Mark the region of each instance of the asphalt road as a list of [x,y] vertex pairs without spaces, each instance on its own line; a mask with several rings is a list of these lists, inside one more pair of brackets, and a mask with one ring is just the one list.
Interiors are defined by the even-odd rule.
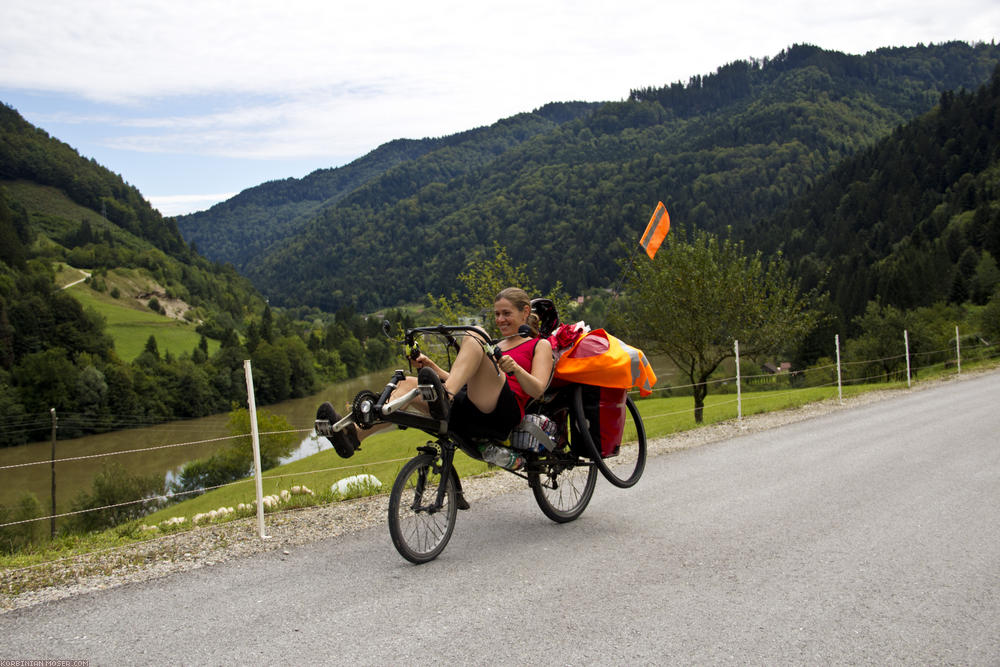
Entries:
[[461,515],[452,541],[439,559],[424,566],[410,566],[395,553],[385,527],[294,549],[288,556],[278,552],[0,615],[0,659],[84,659],[96,664],[640,664],[1000,664],[1000,372],[779,428],[649,460],[644,478],[631,490],[618,490],[601,480],[591,505],[579,521],[557,526],[543,517],[528,490],[481,503]]

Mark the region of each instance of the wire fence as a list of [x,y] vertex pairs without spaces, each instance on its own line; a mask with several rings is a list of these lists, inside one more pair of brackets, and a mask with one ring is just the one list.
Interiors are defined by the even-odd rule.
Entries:
[[[763,373],[712,378],[707,382],[655,387],[650,398],[685,395],[702,385],[714,399],[702,407],[704,411],[719,414],[736,406],[737,418],[742,420],[743,406],[763,399],[794,395],[803,388],[836,389],[841,401],[843,387],[892,380],[911,382],[914,377],[929,370],[954,368],[956,373],[961,373],[962,353],[968,360],[1000,358],[1000,347],[981,341],[964,347],[956,336],[956,346],[937,350],[912,352],[908,349],[908,337],[904,331],[905,348],[901,353],[870,359],[840,362],[838,338],[837,362],[800,370]],[[344,472],[386,464],[403,463],[405,458],[313,469],[287,474],[264,475],[259,466],[259,436],[314,433],[313,429],[290,429],[256,434],[256,423],[250,433],[170,443],[118,451],[0,465],[0,472],[45,465],[52,467],[56,465],[174,448],[189,447],[246,438],[252,438],[258,462],[253,476],[236,481],[189,490],[167,492],[100,506],[56,513],[54,505],[50,514],[0,522],[0,530],[33,523],[62,519],[83,514],[137,506],[154,507],[217,489],[260,481],[303,477],[333,472]],[[22,428],[46,423],[53,417],[45,415],[20,420],[0,416],[0,430]],[[693,408],[688,406],[681,409],[662,411],[642,410],[643,422],[693,414]],[[274,505],[265,502],[258,483],[254,507],[258,514],[260,534],[264,538],[263,515],[265,508]],[[245,362],[248,387],[248,403],[255,409],[249,362]],[[734,342],[738,368],[739,364],[738,342]],[[0,517],[9,516],[10,508],[0,508],[6,510]],[[720,396],[729,396],[734,391],[736,396],[720,400]],[[742,387],[753,390],[744,394]]]

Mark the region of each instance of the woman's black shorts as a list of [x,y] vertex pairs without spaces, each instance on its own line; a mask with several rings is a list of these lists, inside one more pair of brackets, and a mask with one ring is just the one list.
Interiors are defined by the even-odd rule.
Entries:
[[482,413],[468,397],[466,388],[462,388],[456,395],[451,408],[449,420],[449,429],[466,438],[480,438],[502,440],[506,439],[510,433],[521,421],[521,414],[514,391],[505,383],[498,398],[497,405],[491,413]]

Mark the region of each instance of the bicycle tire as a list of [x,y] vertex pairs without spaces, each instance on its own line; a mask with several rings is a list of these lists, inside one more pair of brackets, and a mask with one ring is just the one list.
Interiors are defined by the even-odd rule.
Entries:
[[[407,560],[416,564],[426,563],[436,558],[447,545],[455,526],[457,513],[456,490],[450,474],[442,479],[442,471],[437,456],[430,454],[421,454],[407,462],[402,468],[396,478],[390,495],[388,515],[389,529],[395,549]],[[437,510],[433,508],[441,483],[446,485],[443,506]]]
[[598,473],[594,465],[577,459],[576,463],[552,454],[535,464],[541,469],[528,470],[528,481],[537,503],[544,514],[553,521],[560,523],[566,523],[574,520],[580,516],[591,500],[595,488]]
[[[582,441],[584,450],[592,459],[604,477],[617,488],[628,488],[635,485],[644,471],[647,453],[647,445],[645,431],[641,416],[631,397],[626,396],[626,421],[622,444],[617,455],[605,459],[602,455],[599,443],[595,443],[587,427],[588,423],[583,405],[582,386],[577,385],[573,391],[571,407],[577,428],[573,429],[573,435]],[[634,431],[636,440],[632,441],[631,436]]]

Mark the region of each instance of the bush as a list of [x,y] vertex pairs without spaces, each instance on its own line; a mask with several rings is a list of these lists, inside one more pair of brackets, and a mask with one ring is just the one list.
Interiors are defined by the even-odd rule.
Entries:
[[[163,503],[158,497],[163,491],[163,478],[159,475],[130,475],[120,463],[107,464],[93,481],[91,493],[81,492],[73,504],[73,511],[93,510],[74,515],[70,521],[71,530],[86,531],[99,530],[115,526],[141,517],[158,508]],[[100,507],[108,508],[99,510],[95,509]]]
[[994,344],[1000,340],[1000,290],[997,290],[980,314],[981,321],[980,326],[982,332],[989,342]]
[[837,369],[835,360],[829,357],[821,357],[816,360],[814,365],[809,367],[803,374],[804,378],[803,386],[810,387],[829,386],[837,384]]
[[[249,412],[246,408],[239,408],[230,412],[228,426],[229,434],[245,436],[234,440],[230,447],[205,459],[196,460],[184,466],[178,480],[171,488],[173,493],[194,491],[222,485],[245,478],[251,474],[253,462],[252,441],[248,434],[251,430]],[[289,433],[291,426],[284,416],[274,415],[266,411],[258,411],[257,416],[259,433],[273,435],[261,435],[260,444],[261,467],[265,470],[278,466],[281,458],[291,453],[300,440],[296,433]]]
[[36,496],[30,492],[22,495],[20,499],[13,509],[0,506],[0,523],[23,521],[28,522],[0,528],[0,552],[9,553],[14,553],[23,549],[40,539],[43,529],[43,521],[29,521],[43,516],[42,508]]
[[[220,486],[246,477],[250,474],[252,466],[252,459],[241,452],[233,448],[203,459],[196,460],[185,465],[171,489],[173,493],[188,492]],[[184,499],[192,496],[188,494]]]

